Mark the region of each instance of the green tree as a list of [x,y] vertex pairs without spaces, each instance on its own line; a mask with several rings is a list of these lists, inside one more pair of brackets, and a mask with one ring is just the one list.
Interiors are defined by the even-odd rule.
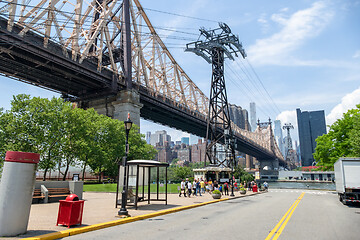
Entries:
[[[11,110],[7,111],[0,110],[0,155],[5,157],[5,152],[9,150],[40,153],[41,158],[39,164],[39,168],[44,170],[44,178],[46,178],[47,171],[58,167],[59,171],[64,166],[63,179],[65,180],[67,174],[70,166],[82,166],[84,171],[86,166],[90,166],[92,170],[100,176],[103,172],[112,176],[116,176],[120,159],[124,156],[125,148],[125,132],[123,122],[98,114],[92,109],[85,110],[73,107],[72,103],[66,102],[59,98],[46,99],[38,98],[32,98],[28,95],[21,94],[13,97]],[[129,139],[130,147],[129,159],[153,159],[157,151],[152,146],[147,145],[143,135],[139,134],[139,129],[135,124],[130,133]]]
[[188,167],[175,166],[171,166],[169,169],[169,180],[172,181],[178,182],[182,180],[183,179],[188,178],[193,176],[192,168]]
[[245,171],[242,166],[236,166],[234,169],[234,176],[235,178],[240,180],[241,183],[245,181],[247,182],[252,181],[254,180],[254,176],[251,174]]
[[359,146],[360,140],[360,126],[359,128],[360,120],[360,105],[357,105],[357,109],[352,109],[347,112],[343,114],[343,118],[337,120],[334,124],[330,126],[330,129],[328,133],[318,137],[316,140],[317,144],[315,151],[313,155],[314,159],[318,161],[317,165],[322,166],[324,170],[333,169],[333,164],[337,161],[339,157],[353,157],[360,156]]

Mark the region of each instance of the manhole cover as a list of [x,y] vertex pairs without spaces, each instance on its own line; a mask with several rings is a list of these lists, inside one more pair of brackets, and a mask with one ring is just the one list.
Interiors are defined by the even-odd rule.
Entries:
[[207,220],[209,218],[206,217],[201,218]]

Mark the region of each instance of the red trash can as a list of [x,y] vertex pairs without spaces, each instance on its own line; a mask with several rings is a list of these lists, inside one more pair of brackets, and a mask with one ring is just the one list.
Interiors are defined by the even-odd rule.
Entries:
[[60,200],[58,215],[57,224],[64,225],[68,226],[68,229],[71,225],[75,225],[80,224],[81,226],[82,220],[83,210],[84,204],[84,200],[79,200],[78,196],[75,194],[71,194],[64,200]]
[[257,185],[254,185],[252,188],[253,192],[258,192],[258,188]]

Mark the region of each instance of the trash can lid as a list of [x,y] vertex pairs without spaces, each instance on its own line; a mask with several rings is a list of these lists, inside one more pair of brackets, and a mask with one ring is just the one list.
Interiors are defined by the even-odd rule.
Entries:
[[77,195],[75,194],[71,194],[67,196],[65,200],[66,201],[79,201],[79,199]]
[[12,151],[8,151],[6,152],[5,161],[9,162],[28,163],[38,164],[40,158],[40,154],[36,153],[22,152]]

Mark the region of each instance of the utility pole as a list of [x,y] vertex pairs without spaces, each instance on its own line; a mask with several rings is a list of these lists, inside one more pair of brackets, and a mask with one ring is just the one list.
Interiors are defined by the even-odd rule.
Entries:
[[[211,164],[222,166],[234,166],[235,160],[235,153],[234,155],[235,144],[231,127],[230,117],[224,75],[224,63],[225,57],[234,60],[233,54],[237,57],[239,52],[245,59],[246,54],[238,37],[231,33],[231,29],[224,23],[219,23],[219,28],[211,30],[200,29],[200,35],[199,39],[203,39],[186,45],[186,51],[192,52],[199,56],[203,57],[209,64],[212,64],[212,75],[210,96],[209,105],[207,129],[206,141],[207,145],[206,150],[206,155],[209,159]],[[226,160],[218,160],[216,145],[219,143],[225,144]]]

